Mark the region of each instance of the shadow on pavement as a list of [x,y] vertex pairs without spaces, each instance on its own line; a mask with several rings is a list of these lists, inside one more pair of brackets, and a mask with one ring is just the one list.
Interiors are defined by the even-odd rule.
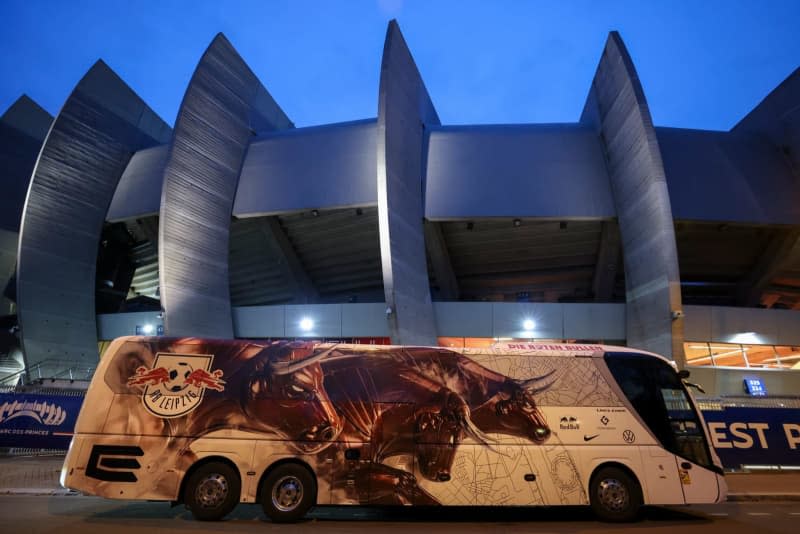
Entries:
[[[588,506],[528,507],[358,507],[336,506],[319,506],[310,511],[309,518],[322,521],[350,521],[354,520],[400,522],[420,522],[477,523],[481,522],[497,524],[503,523],[536,522],[598,522]],[[653,507],[645,507],[641,515],[642,522],[677,523],[690,521],[694,524],[710,520],[703,516],[669,508]]]
[[[347,506],[319,506],[312,509],[303,523],[318,522],[340,522],[461,523],[496,525],[511,523],[561,523],[576,522],[599,523],[588,506],[542,507],[369,507]],[[182,505],[172,507],[169,503],[159,502],[116,501],[100,499],[92,499],[81,506],[73,499],[51,498],[50,513],[63,516],[82,516],[86,521],[145,520],[175,519],[174,527],[180,528],[185,521],[194,522],[190,512]],[[628,524],[620,524],[619,527],[665,526],[710,523],[710,519],[702,515],[671,508],[644,507],[640,522]],[[228,516],[227,521],[260,521],[269,522],[259,505],[241,504]]]

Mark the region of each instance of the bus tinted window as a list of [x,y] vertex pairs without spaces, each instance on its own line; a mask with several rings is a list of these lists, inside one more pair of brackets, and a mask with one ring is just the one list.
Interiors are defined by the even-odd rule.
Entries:
[[630,353],[610,353],[604,356],[609,369],[635,410],[666,449],[699,465],[709,467],[713,465],[711,461],[702,427],[684,387],[676,373],[668,364],[658,359]]

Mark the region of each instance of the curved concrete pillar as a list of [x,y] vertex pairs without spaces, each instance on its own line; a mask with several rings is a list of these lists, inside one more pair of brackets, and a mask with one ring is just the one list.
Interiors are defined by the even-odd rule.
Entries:
[[76,86],[53,123],[42,148],[33,172],[21,223],[17,274],[17,307],[27,368],[45,360],[60,360],[47,368],[50,373],[79,364],[94,365],[99,360],[95,311],[95,275],[98,247],[106,214],[117,184],[132,154],[139,149],[167,142],[172,131],[103,61],[98,61]]
[[[19,231],[22,212],[33,169],[53,120],[53,117],[27,96],[23,94],[0,118],[0,183],[3,193],[0,203],[0,231],[6,231],[15,233]],[[3,269],[0,275],[4,275],[8,272]]]
[[750,133],[766,137],[777,147],[789,163],[795,176],[800,179],[800,67],[798,67],[737,124],[730,131],[737,133]]
[[681,318],[673,319],[674,312],[681,310],[680,281],[672,213],[663,164],[648,106],[639,80],[630,57],[618,33],[612,31],[606,43],[581,120],[595,126],[604,144],[613,197],[619,221],[625,269],[627,312],[627,341],[629,345],[674,357],[679,364],[683,365],[683,323]]
[[187,89],[177,117],[173,139],[165,169],[160,210],[159,243],[161,305],[165,312],[164,325],[166,334],[178,336],[233,337],[228,268],[229,238],[232,208],[241,168],[251,137],[257,132],[289,128],[293,125],[225,37],[218,34],[200,60]]
[[389,309],[388,320],[392,343],[436,345],[436,326],[427,271],[423,219],[423,175],[424,133],[426,124],[439,125],[439,119],[413,59],[395,20],[389,22],[383,54],[380,79],[378,117],[377,165],[379,231],[385,298]]
[[[14,303],[16,299],[16,263],[21,217],[33,169],[53,120],[53,117],[27,96],[22,94],[0,118],[0,189],[3,193],[0,197],[0,314],[14,314]],[[18,357],[22,358],[21,350]]]

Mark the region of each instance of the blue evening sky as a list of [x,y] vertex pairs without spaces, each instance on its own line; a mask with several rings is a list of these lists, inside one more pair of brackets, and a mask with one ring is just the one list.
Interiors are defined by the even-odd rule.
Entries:
[[166,121],[173,124],[185,89],[200,56],[218,31],[226,35],[297,127],[377,116],[378,73],[388,20],[397,18],[443,124],[575,122],[579,117],[609,30],[619,30],[639,73],[656,126],[728,130],[800,65],[800,0],[551,1],[321,0],[192,1],[96,0],[0,0],[0,114],[25,92],[54,116],[84,72],[101,57]]

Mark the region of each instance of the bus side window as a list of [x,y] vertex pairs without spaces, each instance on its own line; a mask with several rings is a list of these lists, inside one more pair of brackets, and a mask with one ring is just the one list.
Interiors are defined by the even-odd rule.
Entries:
[[676,372],[663,361],[649,356],[632,353],[608,353],[605,357],[606,364],[633,407],[666,450],[705,466],[711,465],[710,454],[696,413]]

